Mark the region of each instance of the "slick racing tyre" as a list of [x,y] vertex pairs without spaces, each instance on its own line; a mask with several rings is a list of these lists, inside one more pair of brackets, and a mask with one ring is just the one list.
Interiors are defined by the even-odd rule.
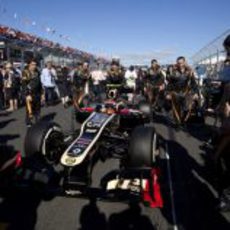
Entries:
[[30,156],[39,155],[43,157],[48,163],[57,163],[59,160],[64,149],[64,136],[60,127],[60,126],[52,122],[46,122],[42,121],[44,122],[39,122],[30,128],[27,133],[26,136],[24,145],[25,149],[25,155],[29,157]]
[[134,129],[134,130],[131,136],[131,139],[129,145],[128,155],[126,165],[129,168],[151,168],[154,164],[156,160],[156,156],[158,153],[158,137],[156,133],[155,132],[154,128],[150,127],[139,126]]

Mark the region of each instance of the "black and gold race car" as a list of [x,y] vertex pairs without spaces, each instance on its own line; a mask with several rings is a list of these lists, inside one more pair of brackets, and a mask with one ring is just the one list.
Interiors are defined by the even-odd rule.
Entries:
[[[138,124],[132,124],[133,129],[125,129],[121,123],[121,119],[123,115],[120,110],[118,113],[113,106],[105,106],[90,112],[88,116],[81,126],[80,130],[66,136],[62,131],[59,125],[52,122],[40,122],[31,127],[28,131],[25,140],[25,153],[28,158],[34,158],[36,163],[40,161],[44,163],[48,168],[52,168],[55,175],[59,175],[60,180],[56,183],[56,187],[60,194],[65,196],[82,197],[96,196],[101,199],[116,200],[128,200],[135,197],[147,202],[153,207],[162,207],[162,199],[160,194],[159,177],[159,168],[160,156],[164,151],[164,141],[155,131],[153,127]],[[100,185],[96,187],[93,186],[93,171],[98,162],[104,162],[104,164],[111,159],[116,160],[117,164],[116,170],[107,170],[100,179]],[[53,180],[51,170],[44,170],[44,173],[48,172],[44,183],[48,184]],[[130,113],[126,115],[131,116]]]

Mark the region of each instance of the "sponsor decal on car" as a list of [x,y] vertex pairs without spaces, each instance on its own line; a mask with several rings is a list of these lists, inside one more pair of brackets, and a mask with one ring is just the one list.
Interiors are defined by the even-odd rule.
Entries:
[[97,129],[86,129],[86,132],[89,133],[95,133],[99,130]]
[[76,161],[76,159],[74,158],[69,157],[65,159],[65,163],[68,165],[73,165]]
[[75,145],[80,144],[82,144],[87,145],[91,143],[89,142],[93,141],[91,139],[81,138],[79,139],[78,139]]
[[78,154],[82,152],[82,151],[81,147],[80,149],[78,145],[77,147],[72,149],[72,153],[77,156]]

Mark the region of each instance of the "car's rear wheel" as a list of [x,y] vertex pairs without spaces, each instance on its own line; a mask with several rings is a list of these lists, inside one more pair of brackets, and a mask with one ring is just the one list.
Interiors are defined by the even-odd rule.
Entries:
[[44,158],[48,163],[53,164],[58,162],[62,153],[63,153],[64,145],[64,136],[60,126],[55,123],[51,122],[39,122],[33,126],[29,129],[26,135],[25,142],[25,155],[28,156],[38,155]]

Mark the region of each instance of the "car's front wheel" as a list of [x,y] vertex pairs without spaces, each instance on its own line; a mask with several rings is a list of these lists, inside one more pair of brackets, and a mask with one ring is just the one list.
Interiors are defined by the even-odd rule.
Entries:
[[129,145],[128,155],[126,161],[126,166],[129,168],[152,168],[154,164],[156,161],[156,157],[159,153],[158,146],[158,136],[155,131],[153,127],[137,126],[132,133]]
[[41,121],[43,122],[39,122],[33,126],[29,129],[26,135],[25,142],[25,155],[28,156],[32,156],[36,154],[37,154],[44,158],[47,162],[51,164],[58,163],[62,153],[63,153],[64,147],[64,136],[60,126],[53,122],[47,122]]

